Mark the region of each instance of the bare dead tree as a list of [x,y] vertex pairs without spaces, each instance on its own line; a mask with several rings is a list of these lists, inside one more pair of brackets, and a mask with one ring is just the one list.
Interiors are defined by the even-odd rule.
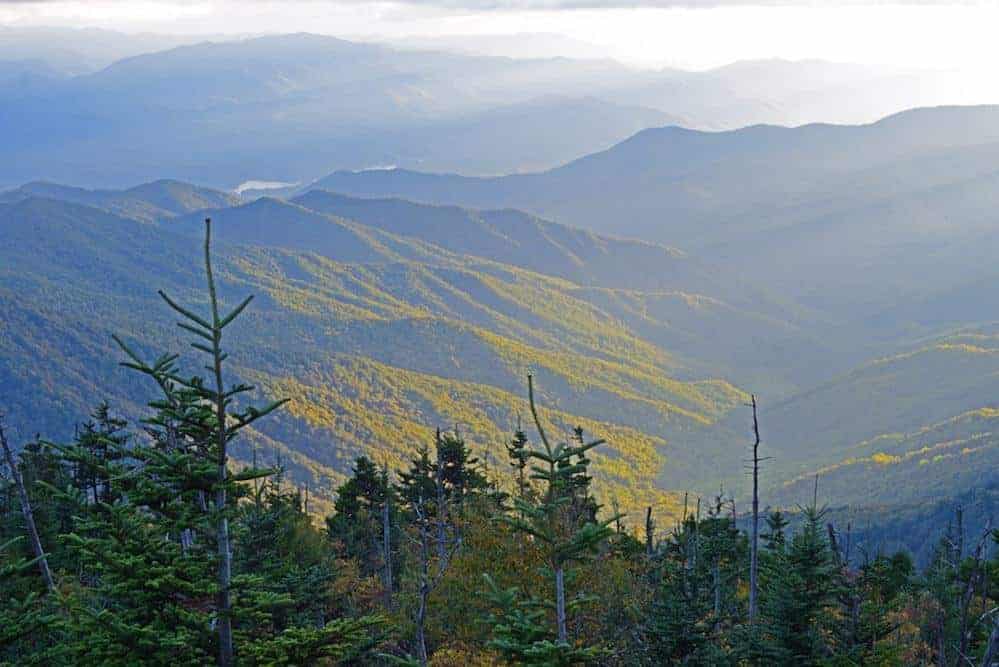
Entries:
[[382,473],[385,490],[385,495],[382,505],[382,545],[383,567],[383,586],[385,590],[386,606],[390,610],[393,605],[393,579],[391,545],[391,523],[390,519],[391,505],[391,489],[389,485],[389,478],[388,465],[384,464]]
[[699,496],[696,501],[696,509],[693,522],[692,523],[692,547],[690,551],[689,571],[693,572],[697,566],[698,549],[699,539],[698,535],[700,516],[700,508],[701,500]]
[[415,630],[418,659],[422,667],[428,666],[428,656],[426,642],[426,621],[429,597],[443,578],[449,566],[453,555],[459,544],[457,540],[452,541],[450,546],[445,545],[443,559],[437,563],[436,573],[431,574],[431,522],[424,499],[420,497],[412,503],[412,509],[416,518],[417,536],[420,560],[418,603],[415,620]]
[[0,413],[0,446],[2,446],[4,457],[16,487],[18,491],[21,509],[25,522],[30,544],[42,577],[50,593],[54,593],[57,589],[43,549],[35,521],[29,497],[20,470],[14,457],[5,432],[2,413]]
[[990,615],[993,617],[993,626],[989,638],[986,650],[981,663],[981,667],[996,667],[999,663],[999,608],[995,608],[983,615],[983,619]]
[[956,528],[955,562],[959,566],[963,557],[964,551],[964,510],[962,506],[958,505],[955,510]]
[[[447,564],[446,552],[447,548],[446,530],[447,526],[447,505],[444,484],[444,469],[445,463],[440,428],[436,432],[436,455],[437,463],[435,477],[435,486],[437,510],[436,515],[437,543],[438,569],[438,576],[442,576]],[[457,425],[455,431],[457,435]]]
[[646,511],[645,528],[645,537],[646,555],[650,557],[654,554],[654,541],[655,525],[653,517],[653,510],[651,506],[648,506]]
[[[960,656],[967,656],[971,632],[969,628],[969,616],[970,606],[979,585],[984,584],[985,574],[985,561],[983,557],[986,541],[992,536],[991,521],[989,521],[972,554],[972,568],[960,599],[960,630],[958,651]],[[959,514],[958,522],[959,530],[963,531],[963,517]],[[959,544],[963,545],[963,538],[959,538]]]
[[758,553],[759,531],[759,465],[760,461],[759,454],[760,437],[756,396],[752,394],[751,398],[754,438],[752,462],[752,521],[750,575],[749,604],[748,614],[750,623],[754,622],[757,614],[758,606]]

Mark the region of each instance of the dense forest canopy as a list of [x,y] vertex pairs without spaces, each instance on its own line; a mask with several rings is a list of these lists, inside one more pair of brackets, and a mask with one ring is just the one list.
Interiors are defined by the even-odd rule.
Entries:
[[[0,656],[4,664],[142,664],[303,665],[321,664],[754,665],[993,665],[999,658],[999,530],[969,530],[960,507],[923,568],[907,553],[858,548],[849,526],[836,525],[820,502],[819,479],[793,522],[781,511],[752,511],[752,530],[743,530],[734,499],[720,492],[713,498],[685,498],[679,516],[658,514],[651,508],[626,522],[617,505],[597,500],[599,461],[590,456],[608,445],[579,425],[563,436],[548,432],[532,374],[526,377],[527,414],[502,444],[504,458],[488,467],[458,429],[436,428],[432,437],[413,446],[401,468],[360,455],[338,488],[334,508],[320,521],[306,491],[288,486],[282,460],[235,463],[229,449],[256,424],[291,408],[283,397],[258,406],[249,398],[260,392],[228,375],[229,357],[254,357],[232,336],[253,308],[252,298],[220,299],[210,248],[211,224],[206,221],[203,258],[208,298],[192,306],[159,292],[190,345],[182,357],[168,351],[146,356],[116,334],[121,370],[141,377],[147,408],[139,422],[126,422],[115,406],[99,402],[68,443],[38,438],[15,449],[4,422],[0,426],[5,465],[0,493]],[[192,375],[187,355],[207,363]]]

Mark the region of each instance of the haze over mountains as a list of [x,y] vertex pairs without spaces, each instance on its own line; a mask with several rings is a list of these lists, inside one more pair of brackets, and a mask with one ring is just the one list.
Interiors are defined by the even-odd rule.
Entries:
[[[485,207],[513,206],[594,230],[643,238],[683,248],[712,261],[750,272],[760,283],[805,305],[848,318],[873,316],[888,307],[974,283],[990,273],[987,262],[967,260],[994,252],[995,165],[999,162],[999,107],[954,107],[908,111],[865,126],[812,125],[795,128],[759,126],[719,133],[672,128],[648,129],[606,151],[542,173],[484,179],[393,170],[360,173],[340,172],[319,180],[315,186],[360,196],[397,196],[432,202]],[[936,278],[921,291],[911,289],[929,274]]]
[[[987,91],[963,88],[952,73],[912,72],[818,62],[757,61],[701,72],[638,70],[607,59],[523,58],[471,55],[442,41],[439,50],[417,50],[303,34],[182,43],[193,38],[139,38],[109,34],[6,30],[0,53],[0,137],[10,157],[0,167],[0,185],[43,179],[99,187],[119,187],[169,176],[229,189],[247,180],[305,181],[332,170],[394,165],[423,170],[485,175],[546,169],[608,147],[645,128],[672,125],[706,129],[733,128],[763,122],[792,125],[817,120],[840,122],[869,121],[903,108],[943,102],[989,99]],[[38,43],[64,45],[47,50]]]

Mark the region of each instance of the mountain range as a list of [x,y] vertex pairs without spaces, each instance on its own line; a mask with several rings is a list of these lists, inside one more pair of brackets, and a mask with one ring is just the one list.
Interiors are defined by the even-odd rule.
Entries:
[[[991,411],[994,307],[999,304],[990,257],[996,256],[995,193],[999,107],[919,108],[861,126],[754,127],[717,133],[671,128],[646,130],[612,148],[545,172],[496,178],[473,178],[398,170],[335,173],[310,185],[376,201],[389,197],[415,199],[429,206],[518,207],[538,216],[581,225],[598,234],[612,233],[643,238],[679,249],[730,284],[749,285],[760,298],[750,304],[700,286],[690,290],[777,320],[783,329],[762,330],[716,313],[711,326],[700,329],[703,353],[660,338],[667,350],[683,350],[683,358],[728,357],[730,363],[710,369],[743,389],[760,393],[768,445],[776,455],[769,482],[784,504],[804,489],[786,485],[820,470],[837,472],[844,480],[831,499],[849,499],[849,482],[863,465],[880,474],[869,479],[890,496],[896,458],[929,446],[938,426]],[[741,458],[717,463],[724,451],[718,443],[744,439],[745,419],[737,412],[692,439],[690,446],[715,457],[718,474],[739,489]],[[960,457],[935,470],[941,459],[919,457],[920,472],[937,480],[954,479],[945,465],[963,467]],[[662,483],[679,487],[696,475],[667,468]],[[865,444],[896,436],[905,444],[885,452],[867,449]],[[984,438],[990,431],[982,420],[973,421]],[[611,310],[622,301],[609,298],[600,305]],[[632,327],[655,339],[639,320]],[[649,298],[637,299],[644,317]],[[979,481],[977,467],[966,472]]]
[[[264,199],[214,211],[219,271],[227,301],[249,291],[258,297],[234,343],[233,368],[267,395],[292,397],[290,408],[250,440],[266,460],[282,457],[294,482],[307,483],[323,498],[361,452],[397,466],[439,426],[459,428],[493,466],[503,465],[503,445],[525,412],[524,379],[529,367],[537,374],[550,427],[557,432],[579,425],[612,441],[604,462],[605,492],[632,509],[649,502],[675,510],[675,495],[660,490],[655,482],[669,451],[668,438],[713,423],[744,400],[738,388],[688,366],[588,300],[588,292],[569,280],[483,257],[453,252],[410,234],[405,236],[284,201]],[[4,314],[0,348],[4,408],[20,436],[42,423],[49,437],[67,437],[92,406],[82,403],[90,397],[103,397],[133,419],[142,414],[141,402],[151,389],[115,365],[120,356],[108,338],[115,331],[146,354],[183,345],[167,311],[158,304],[157,288],[197,305],[202,297],[197,271],[201,213],[149,221],[145,216],[127,218],[103,208],[50,198],[13,196],[0,207],[0,223],[4,236],[0,297]],[[606,252],[619,242],[578,232],[578,251]],[[160,183],[129,191],[148,193],[177,192],[177,183]],[[648,253],[671,257],[668,249],[649,246]],[[121,199],[99,192],[113,206]],[[190,187],[189,201],[202,190]],[[571,238],[573,230],[554,229]],[[153,204],[134,209],[146,213]]]
[[[213,188],[231,176],[196,184],[174,179],[98,189],[34,180],[0,193],[0,377],[0,402],[23,437],[42,424],[48,437],[66,437],[91,408],[80,397],[102,396],[135,419],[150,389],[119,369],[109,333],[119,333],[148,355],[183,345],[156,293],[159,288],[202,306],[197,256],[205,217],[213,218],[225,300],[253,291],[258,297],[235,341],[234,371],[269,397],[291,396],[290,408],[247,442],[268,460],[280,455],[293,479],[326,498],[360,452],[397,465],[438,426],[457,427],[491,466],[505,467],[503,445],[525,413],[524,377],[534,371],[554,431],[580,426],[611,441],[601,463],[603,494],[633,511],[650,502],[674,512],[680,492],[713,493],[719,483],[744,500],[749,394],[759,396],[765,452],[764,501],[790,507],[807,496],[818,473],[828,502],[850,504],[860,493],[879,508],[947,502],[956,488],[994,486],[996,359],[995,200],[999,159],[999,106],[920,108],[861,125],[754,126],[725,132],[666,127],[642,130],[612,146],[552,169],[495,177],[419,172],[410,169],[344,170],[266,195]],[[434,52],[408,62],[388,47],[299,36],[189,47],[127,60],[92,74],[68,79],[54,100],[87,105],[105,95],[121,101],[103,120],[149,107],[149,116],[121,128],[122,139],[154,117],[173,124],[147,141],[171,140],[178,156],[200,141],[242,169],[231,181],[257,175],[255,151],[281,165],[297,146],[238,145],[231,114],[278,113],[308,136],[333,117],[318,113],[324,95],[347,88],[385,95],[384,73],[413,96],[391,94],[368,130],[422,113],[423,129],[445,121],[460,148],[438,141],[437,154],[467,165],[472,154],[497,159],[499,149],[475,148],[497,126],[524,126],[520,137],[541,136],[528,108],[566,128],[564,152],[611,107],[653,125],[662,112],[612,105],[593,97],[508,100],[500,107],[495,90],[455,92],[446,109],[416,90],[465,85],[433,76],[433,71],[488,72],[508,89],[526,91],[556,77],[585,88],[615,64],[553,61],[528,76],[515,61]],[[208,52],[213,66],[180,94],[181,73]],[[101,145],[101,118],[83,115],[85,144]],[[152,143],[134,152],[156,157],[135,173],[158,170],[165,151]],[[324,154],[319,136],[296,176],[308,174]],[[502,136],[508,156],[537,148]],[[574,119],[564,114],[567,98],[590,109]],[[177,135],[185,117],[200,119],[198,132]],[[361,127],[361,102],[342,122]],[[326,65],[354,58],[357,66],[346,71]],[[12,152],[38,148],[28,136]],[[193,171],[213,171],[218,164],[199,161]],[[47,151],[68,137],[46,136]],[[125,95],[136,78],[150,84]],[[110,174],[100,159],[89,167]],[[611,128],[598,141],[614,142]]]
[[[551,57],[517,58],[471,54],[443,42],[437,50],[407,48],[306,34],[220,39],[191,44],[174,37],[125,38],[114,34],[5,30],[0,48],[0,137],[9,157],[0,167],[0,185],[47,179],[107,189],[167,176],[228,189],[250,180],[299,182],[336,169],[362,169],[389,165],[434,172],[491,175],[542,170],[609,147],[646,128],[674,125],[704,129],[727,129],[762,122],[793,125],[812,120],[862,123],[903,108],[969,97],[953,90],[954,73],[906,72],[820,62],[753,61],[702,72],[635,69],[608,59]],[[64,43],[65,50],[44,47]],[[972,99],[989,99],[987,92]]]
[[803,305],[851,320],[870,316],[927,294],[910,286],[933,274],[929,289],[940,292],[972,284],[989,274],[985,258],[994,255],[995,166],[999,157],[999,106],[922,109],[901,113],[866,126],[811,125],[795,128],[759,126],[715,134],[671,127],[647,130],[607,150],[541,173],[485,178],[420,173],[400,169],[375,172],[338,172],[317,181],[314,186],[362,197],[398,196],[427,202],[480,207],[515,207],[599,232],[638,237],[678,247],[711,261],[751,274],[755,281]]

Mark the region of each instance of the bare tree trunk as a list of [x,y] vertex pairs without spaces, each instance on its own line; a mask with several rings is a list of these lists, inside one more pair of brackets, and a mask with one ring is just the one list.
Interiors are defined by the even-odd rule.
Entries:
[[835,566],[839,568],[843,566],[843,558],[839,546],[836,532],[832,523],[827,523],[827,530],[829,542]]
[[55,593],[56,587],[40,539],[34,519],[29,497],[20,471],[14,458],[3,427],[2,415],[0,415],[0,442],[6,462],[9,468],[18,491],[21,508],[32,549],[43,579],[50,593]]
[[995,614],[993,626],[985,653],[980,667],[994,667],[999,664],[999,614]]
[[[436,572],[432,577],[430,573],[431,545],[431,519],[426,511],[422,497],[412,502],[411,506],[416,517],[419,533],[420,571],[418,595],[419,599],[418,606],[414,621],[418,657],[421,665],[425,667],[428,663],[425,630],[429,596],[441,582],[450,564],[452,555],[460,545],[460,540],[453,540],[449,547],[445,544],[445,548],[440,550],[440,545],[446,537],[446,531],[438,533],[438,546],[440,557]],[[435,524],[439,532],[444,524],[438,519]],[[447,509],[443,506],[438,509],[438,518]],[[439,496],[439,502],[446,503],[446,498]]]
[[654,550],[654,539],[655,527],[652,512],[652,506],[647,507],[645,525],[646,556],[652,557]]
[[946,621],[941,614],[938,642],[938,660],[937,664],[943,667],[947,666],[946,651],[946,646],[945,629]]
[[716,557],[713,567],[714,608],[715,624],[719,622],[721,611],[721,588],[720,565],[719,558]]
[[757,614],[758,604],[758,558],[759,524],[759,450],[760,440],[757,411],[756,395],[752,395],[753,428],[755,437],[753,448],[752,472],[753,482],[751,551],[750,574],[749,607],[749,622],[754,622]]
[[[971,630],[968,627],[970,606],[978,584],[984,577],[983,567],[985,562],[983,552],[986,541],[991,535],[991,522],[987,522],[985,530],[972,555],[974,565],[968,576],[968,580],[960,600],[960,622],[959,655],[964,656],[968,653]],[[958,521],[959,529],[963,531],[963,522],[960,517]],[[963,543],[963,538],[959,538],[959,543]]]
[[562,564],[555,568],[556,606],[558,633],[558,638],[560,642],[568,643],[568,637],[566,621],[566,608],[564,582],[564,570]]
[[698,496],[697,500],[692,532],[693,538],[693,545],[691,559],[691,571],[696,570],[698,557],[699,545],[698,530],[699,532],[699,519],[701,499]]
[[421,667],[426,667],[428,663],[428,657],[425,636],[425,627],[427,602],[430,591],[429,570],[429,537],[426,522],[421,520],[420,535],[421,575],[419,593],[419,603],[416,618],[416,639],[418,655]]
[[385,590],[386,602],[386,607],[391,610],[393,603],[392,597],[393,593],[393,580],[391,546],[390,501],[390,490],[388,484],[388,469],[386,464],[383,471],[383,476],[385,480],[385,499],[382,506],[382,528],[383,532],[382,539],[383,562],[384,566],[383,575],[383,585]]
[[438,576],[442,575],[447,564],[447,540],[446,536],[447,506],[444,488],[444,462],[440,432],[438,428],[436,436],[436,449],[437,465],[435,479],[437,506],[437,519],[436,523],[437,535],[438,567]]
[[957,529],[955,552],[955,563],[959,569],[960,564],[963,557],[964,545],[964,536],[963,507],[959,506],[955,509],[956,517],[956,531]]

